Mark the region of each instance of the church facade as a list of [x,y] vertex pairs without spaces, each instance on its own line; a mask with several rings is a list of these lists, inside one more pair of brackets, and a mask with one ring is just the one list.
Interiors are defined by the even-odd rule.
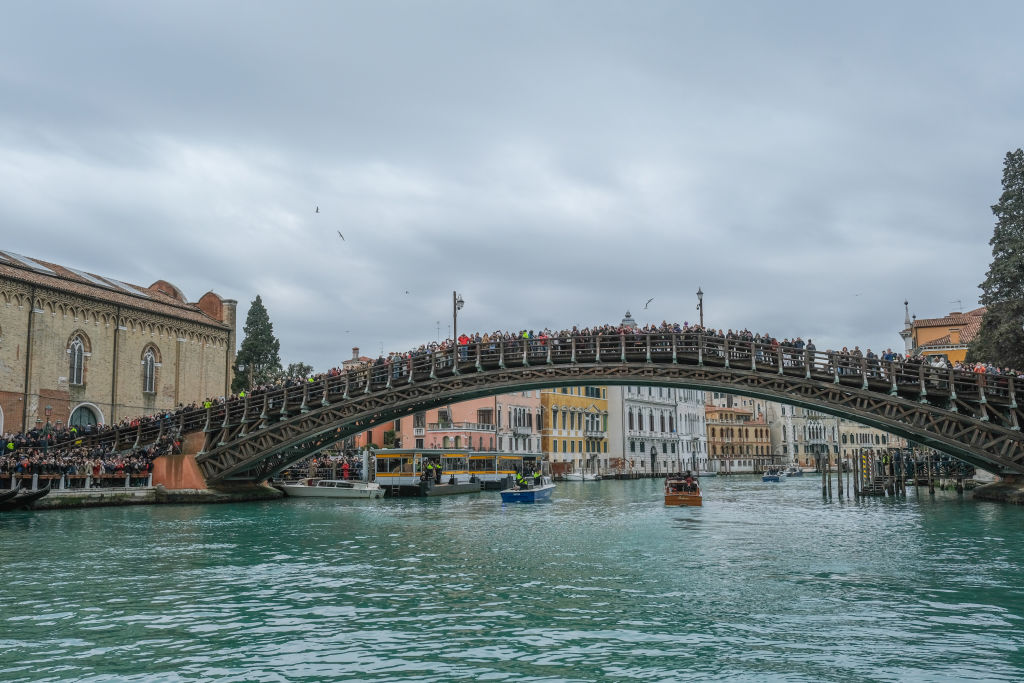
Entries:
[[229,393],[236,345],[236,301],[209,292],[190,304],[179,289],[163,279],[145,287],[24,256],[0,249],[0,433],[12,433],[45,426],[108,424]]

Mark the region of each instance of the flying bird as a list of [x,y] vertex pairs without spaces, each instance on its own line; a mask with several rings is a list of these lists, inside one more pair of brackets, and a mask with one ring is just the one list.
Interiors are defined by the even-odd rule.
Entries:
[[316,206],[315,211],[315,213],[319,213],[319,208],[320,207]]
[[409,295],[407,294],[411,293],[407,290],[405,290],[405,294]]
[[647,309],[650,302],[654,300],[653,296],[652,298],[648,299],[644,307],[645,311]]
[[337,232],[340,238],[344,241],[345,241],[345,239],[342,233],[341,233],[339,229]]

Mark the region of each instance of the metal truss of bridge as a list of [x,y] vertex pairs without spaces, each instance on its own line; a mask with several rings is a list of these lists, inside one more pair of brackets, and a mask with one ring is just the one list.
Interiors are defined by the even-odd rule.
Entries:
[[[205,431],[205,447],[195,458],[209,485],[232,480],[262,481],[324,447],[374,426],[412,413],[480,396],[566,385],[656,385],[739,394],[808,408],[873,426],[950,454],[983,469],[1001,473],[1024,473],[1024,439],[1019,426],[1024,417],[1016,399],[1015,377],[967,373],[915,363],[887,362],[682,332],[619,334],[475,343],[444,351],[426,352],[285,388],[280,387],[177,416],[177,426],[182,432]],[[156,422],[143,427],[107,431],[94,439],[125,447],[151,442],[163,434],[166,425]]]

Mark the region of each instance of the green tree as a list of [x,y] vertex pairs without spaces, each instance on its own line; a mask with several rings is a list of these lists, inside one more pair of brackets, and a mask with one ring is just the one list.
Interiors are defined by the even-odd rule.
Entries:
[[1020,148],[1006,154],[1002,181],[1003,191],[997,204],[991,207],[997,221],[991,242],[993,257],[985,281],[979,285],[983,291],[981,302],[987,309],[978,334],[971,345],[967,360],[972,361],[988,361],[1003,367],[1024,368],[1024,247],[1024,151]]
[[304,379],[313,374],[313,367],[301,362],[296,363],[290,363],[284,372],[284,377],[290,379]]
[[261,298],[258,294],[248,310],[246,322],[243,329],[245,336],[238,353],[233,367],[234,373],[231,389],[235,392],[274,381],[281,372],[281,363],[279,355],[280,343],[273,333],[273,327],[267,311],[262,302]]

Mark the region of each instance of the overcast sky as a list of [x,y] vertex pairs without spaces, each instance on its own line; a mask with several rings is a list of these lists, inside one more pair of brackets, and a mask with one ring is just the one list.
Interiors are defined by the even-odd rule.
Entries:
[[140,284],[166,278],[194,301],[208,290],[239,301],[239,341],[250,300],[261,294],[282,345],[281,358],[327,369],[360,347],[367,356],[448,336],[453,289],[464,295],[460,330],[557,328],[619,321],[628,308],[641,323],[694,320],[698,285],[703,289],[708,324],[814,339],[818,346],[899,347],[905,297],[919,318],[975,307],[991,256],[989,247],[1005,152],[1024,146],[1023,3],[1013,2],[624,2],[208,2],[6,2],[0,29],[0,248]]

